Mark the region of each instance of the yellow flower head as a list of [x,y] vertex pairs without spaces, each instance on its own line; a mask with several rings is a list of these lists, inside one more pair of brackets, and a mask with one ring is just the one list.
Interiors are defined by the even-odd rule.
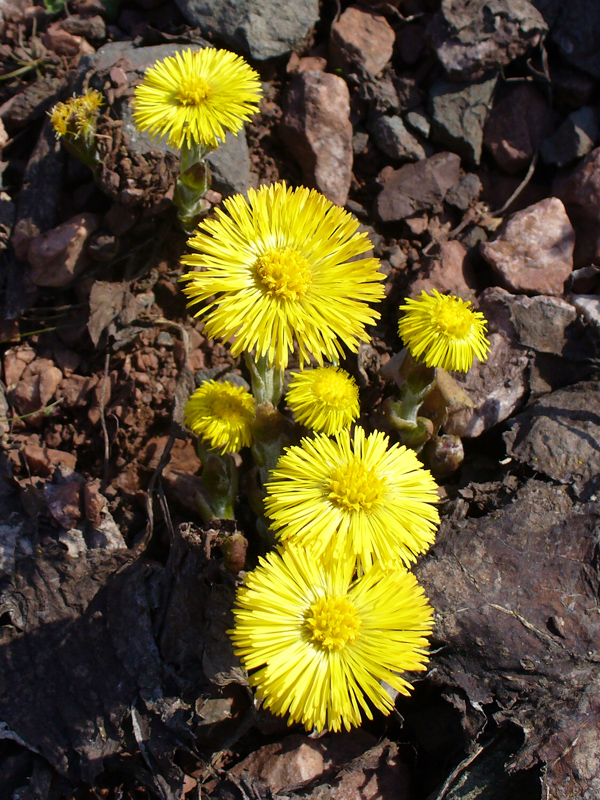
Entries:
[[375,561],[410,564],[433,543],[439,518],[435,505],[437,498],[436,485],[429,471],[424,469],[413,451],[397,444],[390,447],[388,437],[378,431],[366,437],[363,428],[356,428],[353,434],[344,429],[331,440],[325,434],[303,439],[300,445],[289,447],[279,461],[266,488],[265,510],[280,538],[291,544],[308,548],[315,555],[322,555],[327,560],[343,559],[367,568]]
[[389,713],[395,705],[380,682],[384,681],[400,693],[409,694],[412,686],[397,673],[426,669],[428,638],[433,624],[431,607],[413,575],[401,569],[385,569],[379,563],[352,582],[352,566],[344,562],[325,565],[300,549],[287,547],[279,552],[271,552],[246,579],[246,586],[239,590],[234,611],[235,627],[230,633],[238,655],[247,669],[254,670],[248,678],[267,708],[277,715],[289,714],[289,724],[300,722],[310,731],[349,729],[361,723],[361,710],[372,720],[369,703],[384,713]]
[[189,147],[195,144],[213,150],[224,140],[227,130],[237,134],[244,124],[257,110],[262,91],[259,76],[241,57],[228,51],[208,48],[200,50],[186,50],[166,58],[147,70],[141,83],[136,87],[133,105],[133,117],[138,128],[159,139],[167,135],[169,145],[180,150],[185,143]]
[[357,419],[360,413],[358,388],[353,378],[345,371],[339,368],[329,366],[308,370],[293,374],[286,396],[287,401],[298,422],[315,431],[323,431],[330,436],[350,426],[353,421]]
[[483,362],[487,357],[490,345],[485,335],[487,324],[483,314],[474,310],[471,303],[452,296],[446,296],[433,289],[431,296],[423,290],[419,298],[406,300],[405,305],[400,306],[400,310],[405,312],[399,322],[399,334],[411,355],[429,367],[439,367],[445,370],[467,372],[473,364],[474,356]]
[[191,395],[184,409],[184,423],[214,449],[219,449],[223,452],[238,452],[242,447],[251,445],[252,431],[251,427],[255,414],[255,402],[253,396],[245,389],[230,382],[219,382],[212,380],[204,383]]
[[203,220],[188,245],[201,252],[182,259],[184,264],[203,269],[182,276],[188,283],[184,291],[193,304],[213,298],[207,307],[205,332],[207,336],[226,340],[235,336],[232,351],[233,356],[256,349],[256,356],[266,356],[269,364],[285,370],[296,340],[301,365],[309,360],[311,353],[321,365],[325,356],[335,362],[343,351],[342,344],[356,352],[359,340],[369,340],[364,327],[380,317],[368,304],[383,297],[378,261],[365,255],[372,245],[365,233],[357,233],[358,221],[317,192],[303,187],[291,189],[281,183],[248,191],[248,200],[239,194],[224,201],[224,210],[216,209],[216,219]]
[[93,132],[95,128],[95,118],[103,100],[102,93],[89,88],[84,95],[75,96],[64,102],[57,103],[49,112],[50,122],[55,132],[57,138],[69,134],[76,138]]

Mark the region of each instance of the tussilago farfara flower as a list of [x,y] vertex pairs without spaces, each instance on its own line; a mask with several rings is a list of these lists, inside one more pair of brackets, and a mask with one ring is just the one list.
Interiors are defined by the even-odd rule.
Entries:
[[55,104],[49,113],[50,121],[57,137],[69,134],[75,137],[84,136],[94,131],[95,123],[95,118],[103,100],[102,93],[89,88],[83,95],[73,97],[66,101]]
[[238,452],[243,446],[250,446],[252,439],[252,431],[251,427],[255,414],[255,402],[253,396],[245,389],[230,382],[219,382],[212,380],[204,383],[191,395],[184,409],[184,420],[186,425],[213,448],[225,452]]
[[353,581],[353,565],[343,561],[326,565],[298,548],[286,547],[261,559],[260,565],[246,576],[246,586],[239,590],[234,610],[235,626],[230,633],[238,655],[250,673],[249,679],[267,708],[277,715],[289,714],[288,723],[300,722],[308,729],[337,731],[361,724],[361,711],[372,720],[372,706],[388,714],[394,703],[380,682],[384,681],[400,693],[409,694],[412,686],[397,673],[426,669],[428,639],[433,624],[431,607],[413,575],[399,568],[387,569],[377,564]]
[[265,356],[270,366],[285,369],[296,340],[301,365],[309,360],[311,353],[321,365],[324,357],[337,362],[343,345],[356,352],[359,340],[369,340],[364,327],[380,317],[368,304],[384,297],[377,259],[364,256],[372,246],[366,234],[356,232],[359,224],[352,216],[317,192],[303,187],[292,189],[280,184],[248,191],[248,201],[240,194],[224,201],[224,210],[216,209],[216,218],[202,221],[197,232],[187,243],[200,253],[182,259],[184,264],[202,269],[182,276],[188,282],[184,292],[193,304],[213,298],[205,310],[205,334],[211,338],[227,339],[236,337],[231,349],[233,355],[256,350],[256,357]]
[[353,378],[345,371],[339,368],[328,366],[309,370],[293,374],[287,392],[286,399],[298,422],[315,431],[323,431],[328,435],[332,435],[350,426],[353,421],[357,419],[360,413],[358,388]]
[[208,47],[201,50],[186,50],[166,58],[147,70],[141,83],[136,87],[133,105],[133,117],[138,128],[156,138],[167,136],[169,145],[178,149],[198,145],[213,150],[224,140],[227,130],[237,134],[244,124],[257,110],[262,92],[259,76],[242,58],[228,51]]
[[280,459],[266,488],[265,510],[280,538],[295,546],[306,547],[315,555],[334,560],[357,561],[362,568],[367,568],[375,561],[410,564],[433,543],[439,518],[435,505],[437,498],[436,485],[429,471],[424,469],[413,451],[397,444],[389,447],[389,438],[379,431],[366,437],[363,428],[357,427],[352,435],[346,429],[331,439],[324,435],[303,439],[300,445],[289,447]]
[[399,334],[411,355],[429,367],[439,367],[445,370],[467,372],[471,367],[475,356],[482,361],[487,358],[490,345],[485,335],[487,323],[483,314],[474,310],[471,303],[452,296],[444,296],[434,289],[429,296],[424,290],[418,299],[407,299],[404,305],[400,306],[400,310],[405,312],[399,322]]

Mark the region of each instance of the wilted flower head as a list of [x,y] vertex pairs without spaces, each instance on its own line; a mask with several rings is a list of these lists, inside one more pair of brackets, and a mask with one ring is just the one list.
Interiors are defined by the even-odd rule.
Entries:
[[234,630],[230,632],[237,654],[250,672],[249,679],[267,708],[277,715],[289,714],[289,724],[300,722],[308,729],[337,731],[361,724],[361,713],[372,719],[370,704],[385,714],[391,711],[394,703],[380,681],[407,695],[412,687],[399,673],[426,669],[428,638],[433,624],[431,607],[413,575],[398,568],[388,570],[377,563],[360,577],[353,581],[353,565],[343,561],[326,565],[297,548],[287,547],[279,552],[271,552],[246,579],[246,586],[238,591]]
[[262,92],[258,74],[239,56],[228,51],[208,47],[200,50],[186,50],[167,57],[147,70],[141,83],[135,89],[133,117],[138,128],[156,138],[167,136],[169,145],[180,150],[185,143],[188,147],[195,145],[214,150],[224,139],[227,131],[237,133],[243,125],[257,110]]
[[485,335],[487,323],[483,314],[474,310],[471,303],[452,296],[442,295],[435,289],[430,296],[423,290],[420,297],[416,299],[407,299],[404,305],[400,306],[400,310],[405,312],[399,322],[399,334],[411,355],[429,367],[439,367],[445,370],[467,372],[472,365],[475,357],[482,361],[487,358],[490,345]]
[[87,136],[94,132],[97,113],[103,101],[102,93],[89,88],[83,95],[73,97],[66,101],[55,104],[49,113],[50,121],[57,137],[69,134],[75,138]]
[[266,488],[265,510],[280,538],[295,546],[307,547],[313,554],[329,559],[357,562],[366,569],[375,561],[410,564],[433,543],[439,518],[435,504],[437,500],[436,485],[429,471],[424,469],[413,451],[397,444],[389,447],[389,438],[379,431],[366,437],[362,428],[357,427],[352,435],[345,429],[331,439],[323,434],[302,440],[301,445],[289,447],[279,461]]
[[293,374],[286,396],[287,402],[299,423],[315,431],[323,431],[328,435],[332,435],[349,426],[360,415],[358,387],[352,377],[342,369],[330,366],[306,370]]
[[216,209],[216,219],[203,220],[188,245],[200,252],[181,259],[185,265],[202,269],[182,276],[188,283],[183,290],[192,305],[212,298],[206,308],[196,313],[205,315],[205,334],[220,339],[236,338],[231,349],[233,356],[255,350],[258,357],[266,356],[270,366],[285,369],[296,341],[301,365],[313,355],[321,365],[324,356],[330,361],[337,361],[345,346],[356,352],[359,340],[368,341],[365,327],[380,316],[367,305],[384,297],[378,260],[365,256],[372,246],[368,237],[358,232],[358,221],[317,192],[303,187],[291,189],[281,183],[249,190],[247,199],[240,194],[224,201],[224,210]]
[[219,382],[211,380],[202,384],[190,397],[184,409],[185,424],[212,448],[231,453],[239,451],[242,447],[251,445],[252,440],[252,424],[255,414],[255,402],[253,396],[244,388],[229,382]]

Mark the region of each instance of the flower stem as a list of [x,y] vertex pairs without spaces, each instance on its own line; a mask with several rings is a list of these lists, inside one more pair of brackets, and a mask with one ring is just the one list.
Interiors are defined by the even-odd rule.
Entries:
[[187,145],[184,141],[180,156],[180,174],[175,187],[173,201],[178,209],[178,218],[185,231],[191,235],[201,218],[206,214],[211,206],[204,196],[210,187],[210,171],[204,157],[211,151],[196,144]]
[[418,451],[433,434],[433,423],[427,418],[418,416],[419,411],[425,399],[435,384],[435,369],[425,366],[415,361],[409,356],[405,363],[403,370],[405,377],[401,387],[400,399],[396,400],[388,399],[385,404],[385,410],[388,421],[398,434],[402,443]]
[[280,401],[283,393],[283,371],[277,369],[273,366],[269,366],[268,361],[266,356],[259,356],[255,358],[249,353],[245,353],[244,358],[251,376],[252,392],[256,400],[257,404],[270,403],[276,408]]
[[200,512],[205,522],[209,522],[215,519],[234,519],[234,502],[237,494],[239,483],[237,467],[232,457],[228,454],[222,455],[213,451],[206,451],[200,444],[198,451],[203,464],[201,479],[202,483],[202,492],[197,493],[196,500]]

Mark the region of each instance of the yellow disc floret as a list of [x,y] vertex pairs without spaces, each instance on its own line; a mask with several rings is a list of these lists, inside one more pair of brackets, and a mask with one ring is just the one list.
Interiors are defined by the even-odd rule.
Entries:
[[214,219],[204,219],[188,245],[198,252],[182,259],[183,263],[198,270],[181,276],[186,283],[184,291],[192,304],[209,301],[205,312],[205,333],[212,338],[232,340],[231,355],[254,352],[256,359],[266,357],[268,364],[282,370],[286,368],[290,354],[297,344],[301,367],[313,357],[322,365],[325,358],[331,362],[338,361],[345,347],[356,352],[359,342],[370,339],[364,327],[380,317],[369,305],[383,297],[378,261],[366,255],[372,247],[368,237],[358,231],[359,224],[352,216],[315,191],[302,187],[292,190],[282,183],[248,190],[248,198],[239,195],[226,199]]
[[358,388],[353,378],[344,370],[334,367],[323,367],[292,374],[286,398],[298,422],[310,429],[324,432],[328,435],[333,435],[346,428],[359,416],[360,412]]
[[426,669],[428,640],[433,624],[432,608],[413,575],[397,567],[386,569],[377,563],[355,580],[353,562],[324,563],[300,549],[287,547],[262,558],[258,567],[246,576],[246,585],[238,591],[234,614],[235,624],[230,633],[237,654],[250,672],[249,680],[268,709],[279,715],[289,714],[289,724],[300,722],[309,731],[337,731],[361,724],[363,715],[372,720],[372,707],[388,714],[395,705],[382,682],[407,695],[412,687],[401,673]]
[[489,343],[485,335],[487,323],[482,313],[474,310],[471,303],[456,297],[443,295],[434,289],[430,296],[424,290],[418,299],[408,299],[400,308],[404,313],[399,322],[399,334],[411,355],[429,367],[439,367],[446,370],[468,372],[476,356],[481,361],[486,360],[489,350]]
[[397,444],[390,447],[388,437],[378,431],[366,437],[362,428],[357,427],[352,434],[344,429],[331,440],[323,434],[303,439],[300,445],[289,447],[280,459],[266,487],[265,511],[280,539],[294,546],[306,548],[314,555],[333,560],[348,559],[366,569],[375,561],[410,564],[433,543],[439,518],[435,505],[437,501],[437,487],[429,471],[424,469],[413,451]]
[[147,70],[141,83],[136,87],[133,105],[133,116],[138,129],[158,139],[166,136],[170,146],[179,149],[196,145],[209,150],[215,148],[223,141],[228,131],[237,134],[246,120],[256,113],[262,92],[259,76],[241,57],[228,51],[208,47],[203,49],[188,49],[166,58]]
[[191,395],[184,409],[185,424],[213,448],[226,452],[238,452],[242,447],[250,445],[252,440],[252,425],[255,415],[256,406],[253,396],[244,388],[229,382],[219,382],[212,380],[203,384]]

